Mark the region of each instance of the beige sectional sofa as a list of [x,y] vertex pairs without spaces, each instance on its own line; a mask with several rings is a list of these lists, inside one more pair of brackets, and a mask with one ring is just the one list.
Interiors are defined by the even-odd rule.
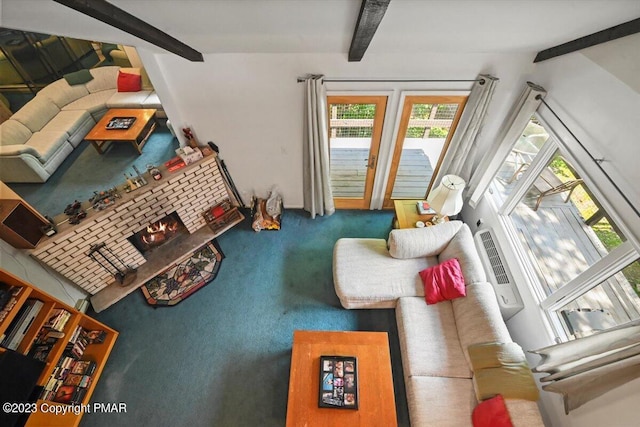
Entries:
[[[411,426],[470,426],[472,412],[477,403],[468,349],[469,345],[490,342],[513,342],[502,318],[492,286],[488,282],[468,226],[460,221],[452,221],[427,228],[392,230],[388,240],[348,238],[338,239],[334,249],[334,282],[336,292],[344,308],[395,308]],[[418,272],[452,258],[458,258],[465,281],[467,296],[430,305],[426,304],[423,284]],[[514,426],[544,426],[536,402],[528,400],[505,399]]]
[[159,99],[153,90],[143,90],[136,92],[117,92],[117,80],[120,67],[108,66],[89,70],[93,79],[81,84],[71,85],[63,78],[50,84],[38,92],[36,96],[8,119],[0,125],[0,180],[7,182],[46,182],[69,154],[82,142],[84,137],[109,108],[152,108],[163,110]]

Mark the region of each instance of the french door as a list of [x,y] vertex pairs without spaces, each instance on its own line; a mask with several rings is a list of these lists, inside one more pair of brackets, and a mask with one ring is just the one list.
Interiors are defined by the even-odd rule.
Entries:
[[424,199],[434,184],[433,181],[439,169],[466,102],[467,96],[405,96],[401,117],[383,203],[383,208],[393,208],[393,199]]
[[330,160],[332,191],[336,208],[349,209],[370,209],[374,179],[376,170],[387,100],[387,96],[328,96]]

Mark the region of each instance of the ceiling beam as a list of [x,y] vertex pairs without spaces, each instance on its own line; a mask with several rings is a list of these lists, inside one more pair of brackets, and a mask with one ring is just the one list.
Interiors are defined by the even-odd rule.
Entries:
[[54,1],[126,32],[191,61],[204,62],[203,55],[194,49],[144,21],[104,0],[54,0]]
[[640,32],[640,18],[639,18],[606,29],[547,49],[539,52],[533,62],[535,63],[566,54],[623,37]]
[[383,17],[391,0],[362,0],[361,6],[357,22],[352,39],[348,57],[348,62],[357,62],[361,60],[371,41]]

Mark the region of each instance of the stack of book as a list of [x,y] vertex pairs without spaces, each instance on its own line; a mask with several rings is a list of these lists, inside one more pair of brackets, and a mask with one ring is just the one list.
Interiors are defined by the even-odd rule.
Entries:
[[164,163],[165,167],[167,168],[169,172],[173,172],[185,166],[186,166],[186,164],[184,160],[178,156],[177,156],[173,158]]
[[48,321],[45,323],[44,328],[46,328],[57,331],[62,332],[67,322],[71,318],[71,313],[64,309],[57,308],[52,310]]
[[49,354],[57,342],[59,338],[65,337],[63,332],[50,330],[42,327],[29,352],[29,356],[41,361],[46,362]]
[[417,204],[417,209],[419,214],[421,215],[432,214],[436,214],[436,211],[431,207],[427,201],[418,201]]
[[63,354],[66,356],[75,358],[76,359],[81,359],[87,346],[89,343],[86,338],[86,334],[84,330],[81,326],[77,326],[68,343]]
[[106,331],[100,330],[87,330],[80,326],[77,326],[69,340],[64,352],[64,355],[78,359],[82,358],[87,345],[91,344],[104,342],[106,335]]
[[71,357],[62,357],[45,385],[39,399],[54,401],[62,403],[78,404],[82,402],[88,388],[91,384],[92,380],[92,376],[97,367],[96,361],[76,360]]
[[5,336],[0,345],[8,349],[16,350],[21,343],[33,321],[37,316],[44,304],[42,301],[32,298],[26,300],[7,329]]
[[0,282],[0,322],[2,322],[16,304],[18,299],[18,295],[23,291],[23,287],[19,286],[11,286],[3,282]]
[[53,309],[49,316],[49,318],[40,330],[29,351],[29,356],[41,361],[46,362],[49,354],[57,342],[59,338],[63,338],[65,335],[63,331],[65,326],[71,315],[67,310],[61,309]]

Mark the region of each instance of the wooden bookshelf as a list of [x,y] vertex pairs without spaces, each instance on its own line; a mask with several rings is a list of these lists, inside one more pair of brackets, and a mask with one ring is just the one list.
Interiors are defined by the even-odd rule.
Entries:
[[[41,300],[44,304],[29,327],[15,351],[28,356],[40,332],[57,309],[63,309],[70,313],[62,331],[65,336],[58,338],[49,352],[43,369],[37,382],[37,390],[45,387],[61,359],[65,357],[65,351],[74,332],[78,326],[88,331],[95,330],[102,330],[106,332],[106,337],[102,343],[91,343],[86,346],[80,360],[90,360],[96,363],[95,370],[90,374],[91,380],[80,403],[87,406],[98,382],[118,336],[118,332],[70,306],[36,288],[14,275],[0,268],[0,281],[4,282],[11,286],[15,286],[23,288],[16,298],[16,303],[0,323],[0,336],[4,336],[20,309],[28,299]],[[26,426],[78,426],[83,415],[82,410],[77,414],[72,411],[62,415],[39,411],[31,414],[27,420]],[[38,400],[36,405],[66,405],[52,401]],[[13,351],[0,346],[0,352]]]

